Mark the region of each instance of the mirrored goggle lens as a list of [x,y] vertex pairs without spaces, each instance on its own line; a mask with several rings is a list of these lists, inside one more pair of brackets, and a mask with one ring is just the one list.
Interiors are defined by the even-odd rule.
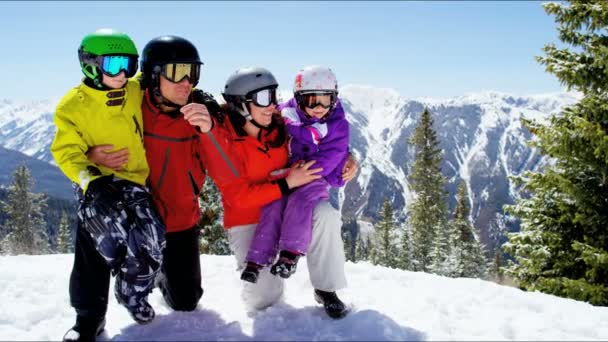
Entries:
[[187,77],[190,83],[194,84],[194,83],[198,82],[199,77],[200,65],[196,64],[184,63],[175,63],[171,64],[166,64],[163,68],[163,74],[165,78],[172,82],[177,83],[181,82],[185,78]]
[[134,75],[130,75],[133,67],[137,64],[133,57],[125,56],[103,56],[101,66],[102,72],[109,76],[113,77],[117,75],[124,70],[128,78],[129,77]]
[[331,94],[324,94],[313,93],[309,94],[303,94],[302,99],[304,106],[308,108],[313,109],[319,105],[325,109],[330,108],[333,104],[335,100],[335,95]]
[[274,89],[264,89],[254,93],[251,95],[251,99],[255,105],[259,106],[260,107],[267,107],[271,105],[271,104],[275,104],[277,103],[276,94],[276,90]]

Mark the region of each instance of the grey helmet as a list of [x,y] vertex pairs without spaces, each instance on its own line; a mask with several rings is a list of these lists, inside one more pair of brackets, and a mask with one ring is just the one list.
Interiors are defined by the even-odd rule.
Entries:
[[278,83],[272,73],[266,69],[261,67],[246,67],[239,69],[230,76],[226,82],[222,95],[228,105],[230,105],[248,119],[250,120],[251,116],[247,107],[246,103],[252,94],[263,89],[277,89]]

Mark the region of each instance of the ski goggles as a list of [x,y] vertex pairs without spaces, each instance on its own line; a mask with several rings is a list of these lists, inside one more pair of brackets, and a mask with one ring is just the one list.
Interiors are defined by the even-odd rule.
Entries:
[[276,89],[272,88],[266,88],[268,89],[263,89],[249,94],[246,99],[248,101],[253,102],[256,106],[261,107],[267,107],[273,104],[277,105]]
[[130,77],[134,76],[137,70],[137,65],[138,55],[102,55],[98,56],[90,53],[85,52],[79,49],[79,57],[84,64],[92,65],[99,69],[104,74],[111,77],[117,76],[120,72],[125,71],[126,77]]
[[308,93],[300,94],[299,97],[298,102],[300,105],[310,109],[315,109],[318,105],[325,109],[329,109],[335,104],[336,98],[336,94],[333,92],[324,92],[320,93],[317,92],[313,93]]
[[165,64],[162,69],[162,75],[168,80],[174,83],[180,83],[184,78],[188,78],[188,80],[192,85],[198,82],[200,75],[200,64],[186,63],[171,63],[169,64]]
[[127,77],[132,77],[135,73],[137,69],[137,57],[125,55],[112,55],[110,56],[99,56],[98,64],[102,72],[106,75],[112,77],[117,76],[120,72],[124,71]]

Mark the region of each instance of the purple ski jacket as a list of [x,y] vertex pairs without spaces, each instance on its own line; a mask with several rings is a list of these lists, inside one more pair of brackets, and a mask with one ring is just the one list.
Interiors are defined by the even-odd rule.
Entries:
[[349,133],[349,126],[342,106],[338,98],[334,109],[321,120],[317,118],[307,116],[298,106],[294,97],[278,107],[285,121],[287,130],[291,138],[289,146],[289,164],[302,160],[306,161],[313,160],[317,161],[311,168],[323,167],[321,174],[331,187],[340,187],[344,185],[342,177],[342,170],[348,157]]

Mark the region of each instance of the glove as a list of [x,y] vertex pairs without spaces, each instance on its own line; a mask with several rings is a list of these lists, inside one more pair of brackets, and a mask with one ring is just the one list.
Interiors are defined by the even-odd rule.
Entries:
[[224,119],[224,113],[219,105],[212,95],[196,88],[191,94],[192,98],[192,102],[197,103],[204,104],[212,117],[216,119],[219,123],[223,123]]

